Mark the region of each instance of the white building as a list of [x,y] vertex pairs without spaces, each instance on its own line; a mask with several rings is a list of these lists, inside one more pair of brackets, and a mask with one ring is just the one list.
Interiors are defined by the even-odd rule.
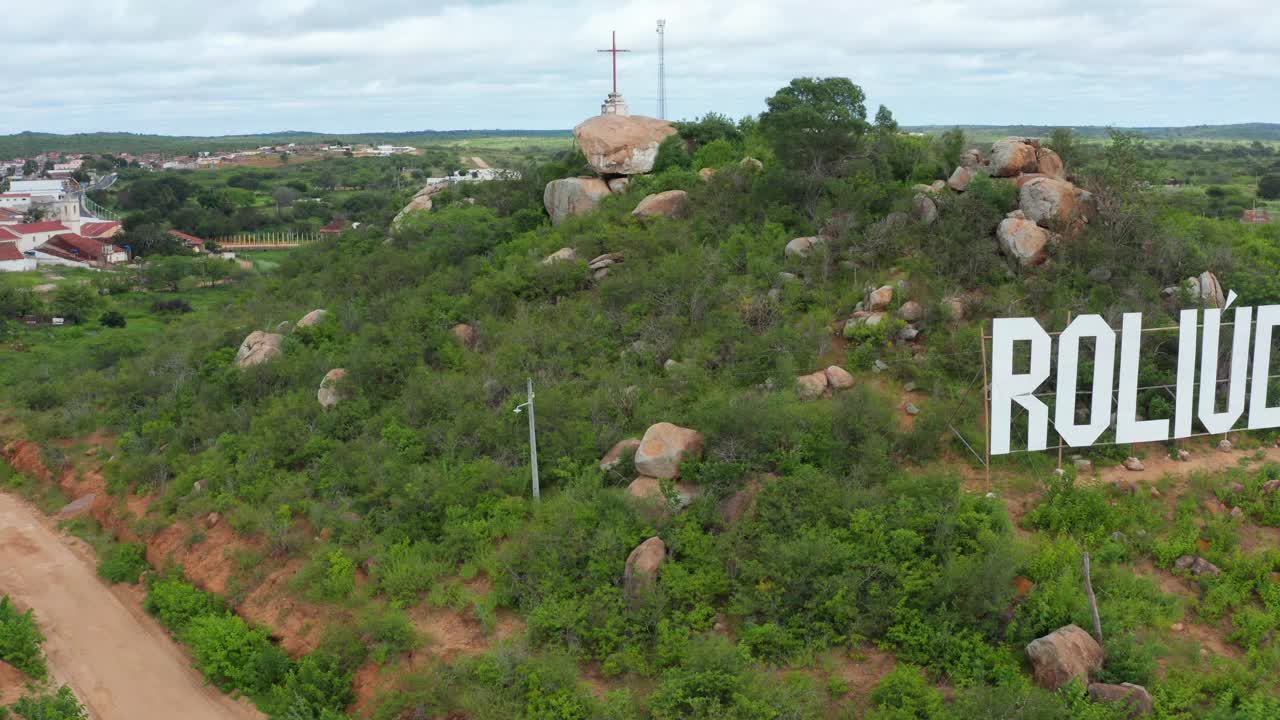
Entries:
[[0,193],[0,208],[8,209],[21,212],[25,212],[30,208],[32,201],[32,197],[30,193],[24,193],[10,192],[8,193]]
[[38,202],[42,200],[62,200],[66,195],[65,183],[61,180],[15,180],[10,183],[10,194],[28,194],[31,202]]
[[18,272],[35,270],[38,262],[33,257],[29,257],[19,250],[15,242],[0,242],[0,272]]

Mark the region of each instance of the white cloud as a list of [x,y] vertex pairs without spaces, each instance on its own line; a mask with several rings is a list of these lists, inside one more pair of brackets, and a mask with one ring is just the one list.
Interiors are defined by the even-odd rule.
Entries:
[[598,53],[616,27],[620,45],[633,51],[620,59],[620,85],[637,112],[654,112],[656,88],[656,18],[668,19],[668,84],[670,115],[691,118],[712,109],[736,116],[760,111],[771,92],[798,75],[846,75],[865,88],[871,105],[885,103],[903,123],[1186,124],[1277,120],[1280,109],[1280,16],[1268,2],[1158,3],[1145,1],[1049,0],[1033,5],[1011,0],[899,0],[892,3],[813,0],[802,4],[745,0],[494,2],[424,0],[46,0],[5,7],[8,40],[0,86],[0,132],[120,130],[180,133],[260,132],[288,128],[339,132],[484,127],[565,128],[594,113],[609,87],[608,56]]

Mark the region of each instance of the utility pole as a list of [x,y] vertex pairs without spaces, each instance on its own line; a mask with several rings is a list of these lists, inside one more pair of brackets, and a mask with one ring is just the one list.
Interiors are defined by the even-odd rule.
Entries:
[[527,378],[527,402],[516,407],[514,413],[520,414],[524,408],[528,408],[529,441],[531,462],[532,492],[535,501],[540,501],[540,485],[537,455],[535,410],[534,405],[535,394],[533,389],[532,378]]
[[658,119],[666,119],[665,65],[665,29],[666,21],[660,18],[657,22],[657,31],[659,38],[659,67],[658,90]]

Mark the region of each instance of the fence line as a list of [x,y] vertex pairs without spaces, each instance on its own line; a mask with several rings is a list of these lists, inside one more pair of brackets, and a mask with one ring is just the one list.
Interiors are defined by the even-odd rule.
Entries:
[[265,233],[240,233],[212,239],[221,246],[226,247],[246,246],[250,245],[259,246],[274,246],[291,247],[319,241],[320,237],[319,233],[269,232]]

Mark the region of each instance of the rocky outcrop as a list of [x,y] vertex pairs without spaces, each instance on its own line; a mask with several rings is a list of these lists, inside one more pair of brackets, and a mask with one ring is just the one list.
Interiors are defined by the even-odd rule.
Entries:
[[627,453],[633,453],[639,448],[641,441],[639,438],[626,438],[615,443],[600,461],[599,466],[601,470],[608,470],[616,467]]
[[817,371],[809,374],[798,376],[796,380],[796,392],[798,397],[803,400],[814,400],[820,398],[828,391],[828,379],[825,371]]
[[1036,156],[1037,172],[1056,179],[1066,179],[1064,164],[1059,155],[1051,149],[1042,147],[1036,148]]
[[763,162],[753,157],[744,157],[739,164],[740,167],[750,172],[755,172],[762,171],[764,167]]
[[392,230],[397,229],[405,218],[413,212],[422,211],[430,211],[433,206],[432,196],[448,187],[448,184],[443,183],[435,185],[429,185],[421,189],[401,211],[394,218],[391,225]]
[[319,325],[328,316],[328,311],[323,309],[317,309],[308,313],[296,323],[298,328],[307,328]]
[[894,288],[890,285],[884,285],[869,292],[866,303],[866,308],[872,312],[882,312],[887,310],[893,299],[894,293]]
[[1193,296],[1197,298],[1209,307],[1220,308],[1225,307],[1226,299],[1222,286],[1214,273],[1206,271],[1194,278],[1189,278],[1186,282],[1193,292]]
[[1027,219],[1043,227],[1060,227],[1075,221],[1080,215],[1080,190],[1069,182],[1048,177],[1038,177],[1024,184],[1020,191],[1020,208]]
[[680,464],[685,460],[701,458],[704,447],[704,439],[701,433],[666,422],[662,422],[652,425],[647,429],[635,454],[635,465],[638,473],[652,477],[666,479],[678,477]]
[[629,185],[630,180],[629,177],[617,177],[608,180],[607,185],[610,191],[615,194],[620,194],[624,193]]
[[981,167],[984,163],[984,159],[980,151],[976,148],[971,148],[962,152],[959,159],[959,166],[964,168],[975,169]]
[[826,368],[825,372],[828,386],[834,390],[846,389],[853,386],[854,382],[853,376],[847,371],[841,367],[833,365]]
[[928,196],[922,193],[918,193],[913,197],[912,204],[913,215],[917,220],[926,224],[933,224],[938,218],[938,209],[935,201]]
[[1026,653],[1032,664],[1034,680],[1040,687],[1051,690],[1057,690],[1076,677],[1087,684],[1089,675],[1098,671],[1102,666],[1103,652],[1096,640],[1081,628],[1073,624],[1061,628],[1043,637],[1034,640],[1026,646]]
[[991,175],[995,177],[1015,177],[1021,173],[1037,172],[1037,157],[1038,141],[1030,139],[1009,137],[996,141],[992,146],[987,165]]
[[543,265],[547,265],[564,262],[573,262],[577,260],[576,252],[573,248],[565,247],[554,252],[547,256],[541,261]]
[[[663,481],[657,478],[641,475],[628,485],[628,494],[636,499],[646,503],[656,503],[665,506],[668,499],[663,492],[662,485]],[[673,502],[674,508],[663,507],[664,514],[667,509],[682,510],[692,503],[701,493],[700,489],[690,484],[677,482],[672,482],[671,487],[675,494]]]
[[573,131],[579,146],[591,167],[600,175],[635,175],[651,172],[657,156],[659,146],[664,139],[676,133],[675,128],[667,121],[636,115],[625,116],[611,114],[592,117],[575,127]]
[[269,361],[283,354],[283,336],[279,334],[254,331],[247,336],[239,348],[235,360],[236,366],[242,368],[252,367]]
[[752,511],[757,497],[762,487],[761,483],[756,480],[751,480],[741,489],[722,501],[718,509],[722,523],[726,526],[730,526]]
[[1002,250],[1005,254],[1015,259],[1023,266],[1036,266],[1047,260],[1047,251],[1053,240],[1053,234],[1029,220],[1013,217],[1008,217],[1001,221],[997,229],[997,239]]
[[1121,703],[1127,706],[1129,710],[1128,716],[1132,719],[1149,715],[1155,710],[1152,697],[1145,687],[1129,683],[1114,684],[1092,683],[1087,686],[1087,694],[1091,701],[1099,703]]
[[962,165],[957,167],[948,179],[947,184],[951,189],[957,192],[965,192],[972,181],[978,174],[978,170],[974,167],[966,167]]
[[634,599],[654,584],[659,570],[666,557],[666,547],[663,541],[655,536],[646,540],[635,548],[626,559],[624,571],[624,590],[628,599]]
[[346,397],[342,386],[342,382],[347,375],[347,371],[342,368],[334,368],[324,376],[317,392],[317,399],[322,408],[328,409],[335,406]]
[[898,314],[900,318],[909,323],[916,322],[923,318],[924,310],[920,303],[913,300],[909,300],[901,305],[898,310]]
[[1188,572],[1194,576],[1206,575],[1212,577],[1218,577],[1221,573],[1219,568],[1204,558],[1199,556],[1184,555],[1178,558],[1174,564],[1174,568]]
[[699,177],[705,182],[709,182],[716,174],[716,170],[708,167],[709,168],[703,168],[699,170]]
[[672,218],[682,218],[687,216],[690,208],[689,198],[687,192],[683,190],[671,190],[646,196],[633,210],[632,215],[638,217],[653,217],[658,216]]
[[544,190],[544,205],[553,224],[559,224],[569,217],[586,214],[594,210],[603,198],[610,194],[609,185],[601,178],[577,177],[550,181]]
[[816,236],[796,238],[788,242],[784,250],[784,256],[789,257],[806,258],[814,251],[824,246],[826,241],[822,238]]
[[588,269],[594,272],[606,271],[610,268],[623,262],[623,255],[620,253],[605,253],[594,258],[588,262]]

